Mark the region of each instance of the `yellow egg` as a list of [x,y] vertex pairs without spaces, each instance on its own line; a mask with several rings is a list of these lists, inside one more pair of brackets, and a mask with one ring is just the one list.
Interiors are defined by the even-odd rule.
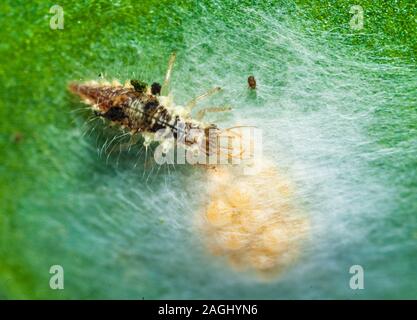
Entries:
[[274,268],[277,264],[277,260],[267,252],[262,250],[253,250],[249,252],[249,260],[253,268],[257,270],[263,271]]
[[285,230],[285,225],[280,225],[277,224],[270,226],[264,230],[264,231],[260,236],[260,241],[259,245],[265,250],[277,253],[280,252],[284,252],[288,250],[290,241],[288,233],[289,230]]
[[232,189],[227,192],[227,198],[230,205],[236,208],[243,209],[247,209],[251,207],[251,198],[249,194],[247,192],[236,189]]
[[245,260],[245,256],[241,254],[230,254],[228,257],[229,264],[236,270],[238,271],[242,271],[247,268],[247,263]]
[[246,245],[247,241],[247,239],[244,234],[235,232],[229,232],[224,235],[223,243],[224,249],[231,250],[236,250],[240,249]]
[[262,226],[262,212],[258,210],[240,210],[236,216],[236,220],[240,223],[242,229],[246,232],[247,232],[255,234],[258,229]]
[[224,254],[224,250],[223,249],[219,244],[217,241],[209,241],[207,244],[209,245],[207,246],[209,251],[212,255],[219,256]]
[[206,212],[206,217],[210,224],[216,227],[220,227],[230,223],[232,219],[233,209],[224,202],[225,201],[219,200],[213,200],[209,205]]

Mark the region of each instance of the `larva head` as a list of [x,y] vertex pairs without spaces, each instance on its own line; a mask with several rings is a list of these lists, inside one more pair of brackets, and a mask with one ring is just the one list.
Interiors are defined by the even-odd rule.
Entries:
[[119,106],[125,102],[129,98],[139,98],[151,93],[146,83],[140,80],[130,80],[123,85],[115,79],[112,83],[108,82],[102,82],[90,81],[82,83],[70,83],[68,87],[69,91],[78,96],[86,103],[94,107],[95,111],[99,111],[106,112],[110,108],[114,106]]
[[112,102],[114,97],[118,96],[122,88],[121,86],[112,86],[108,84],[100,84],[96,82],[92,82],[80,83],[71,83],[68,88],[74,94],[78,96],[87,104],[92,106],[97,107],[96,111],[106,111],[112,106]]
[[125,109],[129,104],[132,97],[138,94],[133,88],[127,88],[120,85],[101,84],[94,82],[88,82],[80,84],[76,83],[71,83],[68,88],[74,94],[80,97],[86,104],[90,105],[92,110],[98,115],[116,123],[123,124],[127,118],[125,111]]

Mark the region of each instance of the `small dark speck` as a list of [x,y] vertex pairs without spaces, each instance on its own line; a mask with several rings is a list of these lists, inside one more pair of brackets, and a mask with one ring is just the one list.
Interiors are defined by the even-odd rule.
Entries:
[[252,75],[248,77],[248,85],[250,89],[256,89],[256,81],[254,76]]
[[24,137],[22,133],[20,132],[15,132],[11,137],[11,141],[16,144],[20,143],[23,139]]

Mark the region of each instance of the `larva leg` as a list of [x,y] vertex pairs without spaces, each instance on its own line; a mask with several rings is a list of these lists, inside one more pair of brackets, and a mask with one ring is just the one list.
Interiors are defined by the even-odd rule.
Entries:
[[196,116],[196,120],[201,121],[207,113],[212,112],[222,112],[231,111],[232,109],[232,108],[228,106],[223,106],[225,107],[212,107],[206,108],[199,110]]
[[138,142],[140,135],[138,134],[132,134],[128,142],[123,143],[118,146],[113,146],[113,147],[111,151],[112,153],[114,149],[119,148],[120,151],[125,151],[130,150],[130,148]]
[[173,66],[175,62],[176,57],[176,53],[175,52],[171,54],[168,64],[168,66],[164,81],[161,90],[161,95],[165,95],[164,96],[168,95],[169,88],[172,72]]
[[256,128],[252,126],[242,126],[238,125],[227,129],[223,129],[218,135],[217,145],[216,145],[218,154],[221,156],[226,156],[226,159],[230,160],[234,159],[247,160],[253,159],[254,153],[253,139],[244,135],[241,129],[246,128]]
[[207,92],[193,99],[187,103],[185,107],[188,112],[191,112],[193,108],[197,105],[198,102],[220,91],[221,89],[220,87],[217,87],[213,88]]

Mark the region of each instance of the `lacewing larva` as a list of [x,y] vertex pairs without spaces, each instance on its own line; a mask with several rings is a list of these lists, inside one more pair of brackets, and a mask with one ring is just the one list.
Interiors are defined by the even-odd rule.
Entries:
[[[83,83],[69,83],[69,90],[74,94],[79,96],[83,101],[89,105],[96,116],[106,119],[112,124],[118,124],[123,131],[130,133],[134,137],[143,136],[145,140],[144,145],[148,146],[152,141],[161,141],[161,137],[172,137],[175,142],[185,148],[206,156],[219,155],[227,149],[228,157],[232,156],[228,146],[224,149],[219,142],[220,137],[234,138],[238,136],[229,129],[221,130],[217,125],[203,121],[204,115],[208,112],[230,111],[229,107],[206,108],[199,111],[194,119],[190,113],[199,101],[220,91],[221,87],[215,87],[204,94],[193,99],[184,106],[175,105],[171,94],[167,93],[171,78],[172,70],[176,55],[172,54],[163,84],[155,82],[150,86],[139,80],[131,80],[123,85],[116,81],[112,83],[91,81]],[[168,149],[172,146],[168,145]]]

